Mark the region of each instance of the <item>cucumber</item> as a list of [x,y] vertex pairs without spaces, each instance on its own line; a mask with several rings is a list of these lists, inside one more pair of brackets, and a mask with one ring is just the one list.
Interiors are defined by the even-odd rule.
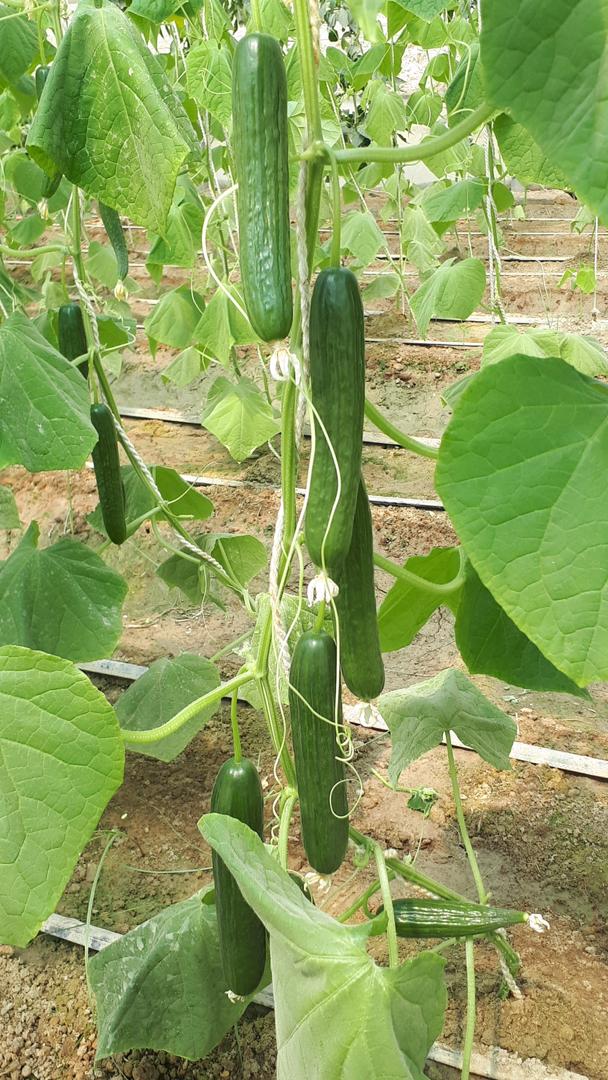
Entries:
[[344,765],[338,758],[339,749],[336,737],[335,718],[341,724],[342,716],[335,641],[325,632],[312,630],[305,633],[300,637],[294,649],[290,671],[289,699],[294,757],[301,814],[302,841],[310,864],[319,874],[331,874],[339,867],[345,855],[348,841],[348,809]]
[[[40,102],[41,97],[50,72],[50,66],[45,65],[37,68],[35,74],[35,88],[37,101]],[[44,184],[42,192],[42,197],[47,200],[51,198],[57,190],[61,181],[62,174],[60,171],[51,176],[47,175]]]
[[335,601],[339,623],[340,641],[340,657],[342,673],[346,685],[360,700],[369,701],[379,695],[384,687],[385,677],[384,666],[380,648],[374,580],[372,517],[365,485],[361,477],[359,485],[350,547],[338,579],[339,591]]
[[[212,856],[221,961],[227,986],[235,994],[246,996],[254,991],[259,984],[265,969],[266,957],[266,939],[264,926],[244,899],[234,878],[227,869],[223,861],[214,851]],[[263,834],[263,795],[259,776],[254,764],[245,758],[240,761],[231,758],[220,767],[211,797],[211,811],[228,815],[246,824],[262,838]]]
[[93,462],[103,522],[109,539],[116,545],[122,544],[127,538],[124,491],[121,477],[116,428],[113,416],[107,405],[100,403],[91,405],[91,421],[98,434],[98,441],[92,452]]
[[314,906],[315,904],[314,898],[305,879],[295,871],[289,871],[289,876],[297,885],[307,900]]
[[480,905],[428,899],[396,899],[393,903],[397,935],[404,938],[453,938],[472,937],[492,933],[499,929],[528,922],[528,916],[523,912]]
[[[57,326],[59,350],[65,358],[72,362],[88,353],[87,341],[81,309],[78,303],[69,303],[60,306],[58,310],[58,317]],[[77,365],[84,376],[88,377],[88,362],[86,359]]]
[[121,221],[116,210],[98,201],[99,213],[116,258],[119,278],[122,282],[127,277],[129,267],[128,252]]
[[[350,547],[360,476],[365,393],[365,368],[363,311],[356,276],[345,267],[325,270],[318,276],[312,295],[310,315],[310,382],[312,401],[327,434],[314,416],[314,453],[309,472],[309,489],[305,521],[305,539],[311,559],[336,581]],[[328,445],[328,437],[335,453],[341,479],[339,499],[336,466]]]
[[252,327],[262,340],[269,341],[284,338],[290,332],[293,315],[290,250],[287,91],[286,74],[280,44],[268,34],[252,33],[239,40],[234,53],[232,83],[234,165],[238,183],[237,202],[240,250],[240,265],[245,304]]

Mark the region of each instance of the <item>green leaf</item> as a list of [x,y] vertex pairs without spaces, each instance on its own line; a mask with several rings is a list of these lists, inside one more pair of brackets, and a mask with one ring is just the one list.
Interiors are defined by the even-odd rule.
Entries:
[[294,34],[294,19],[292,14],[281,0],[260,0],[260,25],[264,28],[264,32],[274,36],[284,43]]
[[427,89],[418,89],[409,96],[406,103],[407,122],[408,126],[416,124],[429,127],[435,124],[441,114],[443,106],[443,100],[440,95]]
[[[439,606],[449,606],[454,612],[458,605],[459,593],[442,596],[424,590],[401,580],[397,580],[386,595],[378,611],[378,621],[382,652],[391,652],[407,647]],[[460,566],[460,557],[457,547],[434,548],[428,555],[410,557],[404,564],[406,569],[429,581],[439,584],[446,584],[458,574]]]
[[474,567],[483,582],[516,625],[556,667],[582,686],[608,677],[608,508],[601,480],[608,470],[608,390],[558,359],[515,356],[482,369],[461,396],[441,444],[435,483]]
[[538,184],[546,187],[563,189],[568,187],[568,183],[560,172],[545,155],[526,128],[512,120],[507,114],[501,114],[494,122],[494,130],[501,154],[508,171],[524,184]]
[[100,243],[96,241],[91,241],[86,260],[87,269],[91,277],[108,289],[113,290],[118,280],[118,271],[116,258],[113,250],[110,245]]
[[129,6],[129,14],[139,16],[152,22],[157,23],[168,21],[174,13],[182,7],[184,0],[132,0]]
[[[220,815],[209,814],[199,824],[204,837],[225,862],[246,900],[269,930],[277,1038],[277,1080],[388,1080],[389,1076],[405,1080],[423,1080],[424,1061],[433,1042],[442,1029],[446,1000],[442,958],[428,950],[395,968],[379,967],[366,952],[366,941],[372,923],[344,926],[307,901],[297,884],[266,849],[257,835],[240,821]],[[305,977],[294,978],[294,971]]]
[[123,780],[124,750],[113,708],[88,678],[63,659],[11,645],[0,649],[0,808],[0,933],[2,942],[24,948],[56,907],[84,847],[91,837],[106,806]]
[[233,1001],[227,996],[220,958],[215,906],[202,902],[201,893],[170,906],[93,957],[89,963],[89,974],[96,999],[98,1031],[97,1058],[144,1048],[162,1051],[195,1061],[208,1054],[235,1025],[249,1003],[248,999]]
[[28,151],[50,175],[59,170],[72,182],[134,222],[163,234],[178,172],[194,146],[194,132],[157,59],[149,51],[132,21],[110,0],[81,0],[60,44],[27,140]]
[[194,346],[190,346],[179,353],[161,373],[161,378],[164,383],[171,383],[179,388],[183,388],[191,383],[203,373],[209,367],[209,362],[204,356],[202,352]]
[[211,553],[227,572],[231,573],[243,586],[247,586],[252,579],[265,568],[267,561],[267,553],[265,545],[256,537],[248,535],[219,534],[213,537],[213,545],[211,549]]
[[349,8],[366,40],[371,43],[376,43],[383,40],[383,36],[381,28],[378,22],[378,15],[383,11],[385,4],[385,0],[350,0]]
[[96,441],[96,434],[90,422],[90,410],[87,384],[80,374],[57,350],[53,348],[25,315],[14,313],[0,327],[0,398],[2,405],[0,412],[0,468],[19,463],[32,472],[81,468]]
[[425,337],[432,317],[438,318],[464,320],[470,316],[481,302],[485,291],[486,277],[484,264],[480,259],[468,258],[457,262],[451,259],[443,263],[418,289],[410,298],[410,306],[421,334]]
[[194,266],[200,244],[204,210],[196,188],[187,174],[182,174],[177,177],[175,192],[167,220],[164,236],[151,239],[150,251],[146,259],[146,269],[155,282],[159,285],[162,275],[163,265],[179,266],[189,268]]
[[348,214],[343,221],[341,236],[342,249],[350,252],[356,260],[359,266],[367,266],[374,260],[379,250],[384,244],[384,237],[373,215],[369,212],[356,211]]
[[[188,54],[186,65],[188,91],[199,106],[213,115],[224,128],[230,124],[232,113],[232,78],[231,55],[228,47],[213,41],[201,41]],[[270,32],[265,26],[266,32]]]
[[498,362],[515,355],[521,355],[539,357],[560,357],[580,372],[589,376],[608,375],[608,359],[602,345],[594,339],[576,334],[559,333],[555,331],[532,329],[520,332],[513,325],[498,325],[484,339],[482,366]]
[[569,693],[583,698],[589,696],[544,657],[535,644],[520,631],[481,582],[473,567],[469,563],[456,617],[455,632],[457,646],[468,669],[473,674],[486,674],[530,690]]
[[205,308],[203,296],[188,285],[182,285],[164,294],[143,323],[154,355],[157,341],[174,348],[184,349],[194,343],[195,332]]
[[391,146],[396,132],[405,130],[408,125],[408,115],[406,106],[401,94],[392,90],[381,80],[375,79],[368,87],[366,91],[363,104],[370,103],[365,120],[364,129],[368,137],[380,146]]
[[461,180],[446,186],[444,182],[435,184],[423,191],[420,202],[428,220],[432,222],[441,222],[452,223],[458,221],[460,217],[469,215],[481,206],[483,200],[485,188],[481,182],[474,180]]
[[20,528],[21,524],[18,511],[13,492],[9,487],[0,484],[0,529],[11,529]]
[[457,6],[456,0],[395,0],[402,8],[427,22],[431,21],[438,15],[445,11],[453,9]]
[[578,289],[586,295],[590,295],[595,292],[597,285],[596,275],[593,267],[589,266],[583,266],[576,269],[568,268],[564,273],[559,282],[559,288],[570,282],[573,291]]
[[486,91],[491,105],[508,111],[516,122],[526,128],[553,166],[563,174],[581,197],[603,219],[608,212],[608,99],[596,89],[603,83],[608,54],[608,8],[605,0],[517,0],[507,4],[499,4],[484,0],[481,51]]
[[121,610],[127,591],[127,585],[123,578],[108,567],[94,552],[78,542],[66,538],[45,549],[38,550],[39,530],[37,524],[32,522],[15,551],[0,566],[0,644],[14,644],[42,650],[78,662],[92,661],[112,654],[118,643],[122,631]]
[[248,321],[244,319],[222,289],[218,288],[210,300],[194,333],[194,341],[209,360],[216,360],[225,366],[229,363],[233,345],[237,344],[246,345],[258,340]]
[[400,287],[400,280],[397,274],[389,272],[373,279],[370,285],[366,287],[363,293],[363,298],[365,302],[375,299],[381,299],[393,297],[398,291]]
[[407,204],[403,218],[402,239],[404,253],[409,261],[413,263],[422,274],[436,267],[438,257],[444,249],[444,245],[421,207],[411,204]]
[[236,461],[242,462],[258,447],[269,440],[280,431],[280,424],[265,396],[249,378],[242,378],[236,385],[223,376],[219,376],[212,385],[208,393],[206,405],[201,418],[201,424],[222,443]]
[[0,89],[13,84],[29,69],[38,52],[37,38],[35,26],[25,15],[20,15],[13,9],[0,4],[0,17],[2,29],[0,33]]
[[[150,471],[164,500],[168,503],[173,514],[184,520],[205,520],[213,514],[213,503],[188,483],[173,469],[163,466],[151,466]],[[131,466],[127,465],[120,468],[125,492],[127,526],[129,531],[133,524],[156,506],[156,499]],[[86,519],[97,531],[105,533],[99,505]],[[158,513],[156,519],[162,519],[163,515]]]
[[205,658],[185,652],[172,659],[163,658],[153,662],[146,673],[128,687],[117,702],[116,715],[122,730],[126,732],[125,741],[128,748],[165,762],[171,761],[180,754],[218,709],[219,702],[199,712],[176,733],[154,743],[146,744],[129,744],[128,731],[133,730],[138,731],[160,726],[193,701],[219,686],[221,680],[217,667]]
[[16,224],[9,229],[9,233],[11,242],[19,246],[27,247],[33,245],[43,234],[46,230],[48,224],[35,212],[26,215]]
[[452,731],[464,743],[497,769],[506,770],[510,768],[509,755],[517,730],[515,722],[487,699],[461,671],[449,668],[430,679],[407,688],[382,695],[378,701],[378,708],[391,733],[392,751],[388,772],[391,783],[396,785],[404,769],[428,751],[440,744],[445,733]]
[[136,324],[135,319],[105,314],[98,314],[97,321],[100,342],[103,349],[111,350],[134,345],[136,334]]
[[24,198],[32,204],[38,204],[43,197],[48,178],[46,173],[22,150],[17,150],[8,157],[5,162],[5,176],[10,185]]
[[[165,583],[170,588],[177,588],[190,600],[193,605],[200,605],[204,597],[207,581],[202,564],[198,564],[180,555],[174,554],[160,564],[156,569],[156,573]],[[200,537],[196,539],[201,547],[207,550]]]
[[478,63],[479,51],[478,43],[473,43],[461,61],[445,94],[445,101],[449,116],[456,122],[463,119],[464,114],[478,107],[484,101],[484,90],[482,78],[481,64]]

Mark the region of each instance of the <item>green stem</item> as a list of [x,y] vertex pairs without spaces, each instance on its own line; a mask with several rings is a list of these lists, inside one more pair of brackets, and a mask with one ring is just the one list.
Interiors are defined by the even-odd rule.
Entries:
[[56,244],[49,244],[34,248],[19,249],[10,247],[4,244],[0,244],[0,255],[4,256],[9,259],[32,259],[36,258],[40,255],[55,253],[59,253],[65,256],[68,254],[68,249],[62,245]]
[[365,403],[365,414],[375,427],[398,445],[419,455],[430,459],[437,460],[439,453],[438,449],[427,445],[414,437],[404,433],[388,420],[367,397]]
[[[402,147],[386,147],[368,146],[343,150],[338,149],[334,151],[338,163],[348,162],[415,163],[426,160],[453,147],[491,119],[496,110],[484,102],[466,118],[452,128],[440,135],[426,138],[419,144]],[[311,156],[305,152],[303,156]]]
[[230,680],[208,692],[190,703],[162,725],[154,728],[141,730],[122,730],[123,739],[129,744],[148,745],[174,734],[199,713],[213,705],[224,697],[228,697],[246,683],[251,681],[255,676],[251,669],[247,669],[239,673]]
[[295,532],[297,518],[296,497],[295,491],[297,466],[296,459],[295,429],[297,398],[297,387],[291,378],[284,386],[281,413],[282,426],[281,443],[281,484],[284,515],[283,538],[283,549],[279,574],[280,578],[285,567]]
[[464,583],[464,570],[461,568],[456,576],[448,583],[439,583],[428,580],[396,564],[391,560],[378,553],[374,553],[374,564],[394,577],[416,588],[437,596],[449,596],[456,592]]
[[243,643],[252,636],[253,630],[250,628],[241,635],[216,652],[210,659],[211,663],[215,663],[224,656],[235,651],[236,647]]
[[[343,922],[347,922],[360,908],[365,908],[370,898],[381,889],[380,881],[374,881],[360,896],[357,900],[356,900],[338,917],[338,921]],[[391,874],[388,874],[390,880]]]
[[236,763],[240,763],[242,759],[242,754],[237,712],[238,702],[238,690],[234,690],[232,694],[231,707],[231,723],[234,753],[233,756]]
[[278,846],[278,856],[280,865],[286,870],[288,866],[288,852],[289,830],[293,811],[298,798],[297,791],[290,789],[285,789],[285,796],[281,812],[279,827]]
[[319,604],[315,620],[314,627],[315,631],[319,632],[323,629],[325,616],[326,607],[326,603],[323,599]]
[[259,0],[251,0],[251,31],[256,32],[262,32],[262,25],[261,6]]
[[462,805],[457,769],[454,756],[450,732],[448,730],[445,735],[448,760],[448,766],[457,820],[463,844],[467,855],[477,891],[480,904],[486,904],[488,899],[475,853],[468,832]]
[[377,842],[374,846],[374,852],[384,907],[387,918],[386,930],[389,961],[389,967],[394,968],[399,965],[398,943],[390,884],[384,854]]
[[476,1019],[476,988],[474,954],[474,940],[466,940],[465,945],[466,968],[467,978],[467,1003],[466,1024],[462,1055],[462,1061],[461,1080],[469,1080],[471,1060]]
[[332,267],[339,267],[341,260],[341,194],[339,178],[338,165],[333,151],[328,150],[328,154],[331,167],[332,189],[332,234],[330,254],[330,263]]
[[310,19],[311,6],[307,0],[294,0],[294,8],[297,44],[303,90],[305,111],[307,120],[307,130],[308,140],[320,140],[322,136],[321,118],[319,102],[317,72]]

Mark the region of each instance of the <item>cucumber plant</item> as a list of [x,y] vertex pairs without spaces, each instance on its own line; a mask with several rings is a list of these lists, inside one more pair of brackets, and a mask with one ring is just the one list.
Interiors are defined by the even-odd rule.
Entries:
[[[500,294],[498,209],[511,207],[506,176],[568,185],[585,202],[588,226],[606,212],[605,117],[593,76],[608,54],[605,19],[563,0],[513,1],[507,18],[498,0],[475,4],[348,4],[346,49],[335,48],[337,13],[327,5],[331,45],[322,49],[313,5],[252,4],[243,37],[217,0],[169,11],[145,0],[130,15],[109,0],[81,0],[67,24],[54,4],[27,8],[12,0],[0,40],[0,142],[4,238],[0,246],[0,464],[36,471],[81,469],[92,452],[100,504],[89,523],[106,537],[97,550],[71,537],[39,549],[39,527],[31,522],[0,568],[0,693],[1,800],[9,826],[0,879],[0,935],[6,943],[27,946],[57,904],[78,858],[123,777],[125,749],[172,761],[229,697],[234,753],[221,768],[200,830],[213,851],[214,885],[130,932],[91,961],[88,975],[97,1000],[99,1058],[135,1047],[158,1046],[189,1059],[204,1057],[236,1023],[256,991],[273,979],[281,1080],[421,1077],[426,1055],[442,1028],[446,1001],[443,950],[463,946],[468,988],[462,1077],[469,1076],[475,1020],[475,941],[490,941],[511,989],[519,958],[503,931],[520,923],[542,930],[542,918],[491,905],[461,803],[452,732],[498,769],[507,769],[516,726],[459,668],[385,694],[382,651],[405,647],[440,605],[454,613],[456,642],[470,674],[484,673],[535,689],[585,696],[589,683],[606,678],[608,552],[600,481],[607,465],[605,359],[597,343],[573,334],[521,335],[506,323]],[[257,538],[197,531],[214,506],[173,470],[146,463],[123,425],[116,401],[117,355],[136,338],[124,217],[148,233],[147,272],[158,285],[165,265],[183,268],[187,283],[164,293],[144,324],[153,354],[159,343],[177,352],[164,374],[168,385],[188,386],[214,363],[224,368],[209,390],[202,421],[240,461],[280,432],[281,492],[265,591],[252,592],[267,555]],[[487,338],[482,370],[448,392],[452,415],[438,451],[403,429],[365,396],[364,301],[400,296],[424,335],[434,317],[466,319],[483,299],[485,265],[471,253],[452,259],[445,239],[465,214],[474,214],[491,252],[490,309],[501,321]],[[241,602],[250,628],[229,647],[245,662],[223,681],[219,661],[189,654],[156,662],[114,709],[73,664],[110,655],[118,644],[127,582],[101,558],[109,541],[123,546],[148,522],[158,547],[159,576],[199,602]],[[386,785],[411,796],[407,807],[430,809],[433,798],[399,787],[403,771],[420,755],[445,740],[456,818],[476,895],[474,903],[400,858],[353,824],[362,790],[341,681],[358,699],[354,718],[381,714],[393,744]],[[405,451],[436,461],[435,484],[458,534],[459,544],[398,565],[374,550],[371,510],[362,474],[363,415]],[[292,821],[297,811],[309,867],[328,879],[344,865],[365,880],[363,891],[335,918],[315,906],[289,870]],[[276,762],[270,823],[256,764],[242,756],[236,702],[239,691],[263,713]],[[400,75],[409,45],[436,50],[414,91],[405,94]],[[365,197],[378,189],[397,225],[398,253],[391,252]],[[313,433],[305,500],[297,503],[304,419]],[[365,270],[381,251],[391,262],[387,280],[360,292]],[[399,938],[436,938],[441,944],[401,960]],[[406,166],[428,162],[439,179],[424,188],[407,177]],[[376,614],[374,568],[391,574],[395,583]],[[3,486],[0,508],[10,531],[20,526],[11,491]],[[91,214],[99,211],[111,244],[90,239]],[[367,954],[370,937],[385,939],[385,964]],[[171,56],[159,49],[161,22],[170,25]],[[248,348],[260,366],[243,373],[241,348]],[[421,275],[417,289],[408,293],[406,261]],[[27,285],[8,271],[24,262],[31,267]],[[392,897],[403,883],[428,897]],[[421,142],[403,138],[421,123],[429,130]],[[118,995],[112,975],[118,966],[126,973]],[[37,419],[23,431],[24,408]]]

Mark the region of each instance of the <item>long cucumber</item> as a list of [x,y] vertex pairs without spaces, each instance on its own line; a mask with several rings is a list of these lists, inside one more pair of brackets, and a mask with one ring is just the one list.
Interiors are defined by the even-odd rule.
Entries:
[[107,405],[100,403],[91,406],[91,421],[98,434],[98,441],[92,452],[93,462],[104,526],[111,542],[117,545],[123,544],[127,537],[124,490],[121,477],[116,428],[113,415]]

